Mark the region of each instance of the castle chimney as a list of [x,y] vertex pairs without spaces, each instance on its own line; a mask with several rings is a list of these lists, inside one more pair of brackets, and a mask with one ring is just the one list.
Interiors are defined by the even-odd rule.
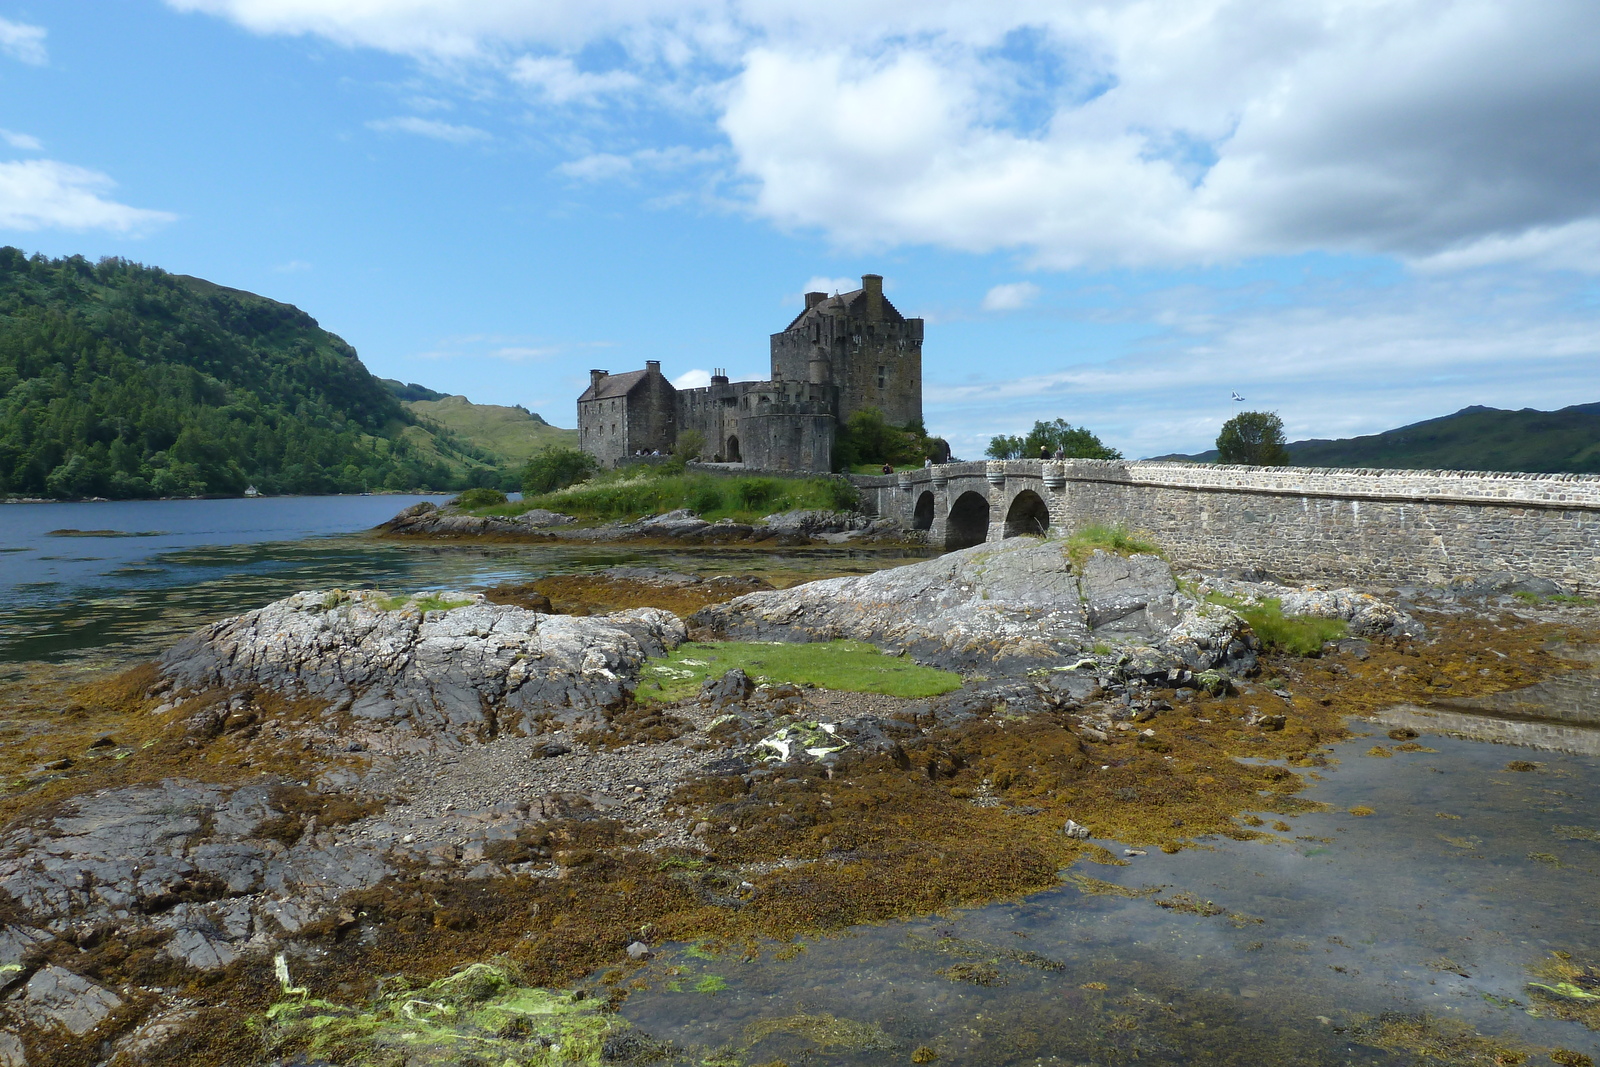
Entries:
[[867,298],[867,314],[869,319],[876,320],[881,319],[883,315],[883,300],[882,275],[866,274],[862,276],[862,286]]
[[809,310],[818,304],[827,299],[827,294],[822,292],[808,292],[804,296],[806,310]]
[[647,360],[645,364],[647,373],[653,373],[660,376],[661,362],[658,360]]
[[590,369],[591,383],[591,387],[597,392],[602,381],[609,376],[609,371],[604,369]]

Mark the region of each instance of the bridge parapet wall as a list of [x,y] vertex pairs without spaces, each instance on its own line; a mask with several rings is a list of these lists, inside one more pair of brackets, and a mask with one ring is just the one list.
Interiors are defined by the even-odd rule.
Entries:
[[854,479],[869,510],[925,530],[935,544],[973,543],[970,521],[977,496],[987,503],[987,524],[979,539],[997,540],[1017,532],[1033,532],[1026,516],[1047,512],[1051,531],[1065,533],[1091,523],[1121,524],[1151,534],[1180,565],[1258,567],[1287,578],[1382,584],[1437,583],[1502,570],[1545,576],[1589,594],[1600,588],[1600,476],[1485,472],[1229,466],[1151,462],[1014,460],[1002,462],[949,464],[899,474]]

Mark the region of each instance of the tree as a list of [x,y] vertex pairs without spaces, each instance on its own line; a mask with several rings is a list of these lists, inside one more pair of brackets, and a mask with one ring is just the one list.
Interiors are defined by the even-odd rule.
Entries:
[[1282,419],[1274,412],[1242,412],[1225,422],[1216,441],[1219,463],[1261,466],[1281,466],[1290,464],[1290,457],[1286,448]]
[[992,437],[985,454],[992,459],[999,460],[1022,458],[1025,444],[1024,438],[1013,435],[997,435]]
[[598,465],[595,458],[584,452],[567,448],[554,447],[545,449],[532,457],[522,472],[522,491],[527,497],[554,491],[585,480],[597,470]]
[[1064,419],[1059,418],[1049,422],[1037,421],[1025,438],[1012,435],[995,435],[985,453],[992,459],[1040,458],[1042,449],[1053,456],[1059,451],[1064,458],[1105,459],[1123,459],[1121,452],[1106,445],[1093,433],[1084,427],[1074,427]]
[[903,427],[896,427],[888,423],[880,411],[874,408],[864,408],[853,413],[836,433],[834,447],[835,468],[846,471],[859,465],[878,466],[885,463],[893,465],[920,464],[924,458],[944,463],[949,457],[949,445],[941,438],[928,436],[921,420],[917,419]]

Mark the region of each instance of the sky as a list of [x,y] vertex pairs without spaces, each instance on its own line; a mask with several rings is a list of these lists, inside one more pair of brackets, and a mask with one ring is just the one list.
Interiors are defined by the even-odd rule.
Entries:
[[1291,439],[1366,434],[1475,405],[1548,408],[1600,400],[1600,6],[1589,0],[1124,0],[802,0],[0,0],[0,242],[51,255],[119,256],[295,303],[355,346],[371,371],[486,403],[521,404],[569,427],[590,367],[630,370],[658,358],[669,377],[693,383],[718,366],[741,378],[767,377],[769,337],[798,313],[805,290],[851,290],[871,271],[903,314],[925,317],[925,422],[969,459],[993,436],[1063,417],[1132,457],[1204,450],[1237,409],[1277,411]]

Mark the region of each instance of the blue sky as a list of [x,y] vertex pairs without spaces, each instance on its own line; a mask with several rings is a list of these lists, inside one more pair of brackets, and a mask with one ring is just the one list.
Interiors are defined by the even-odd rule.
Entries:
[[737,376],[765,376],[768,334],[787,324],[807,287],[851,287],[862,272],[880,272],[897,307],[926,319],[926,421],[970,457],[993,435],[1059,416],[1090,427],[1131,456],[1208,448],[1236,390],[1255,408],[1280,411],[1293,438],[1373,432],[1472,405],[1553,407],[1600,400],[1600,9],[1588,1],[1519,5],[1468,0],[1042,2],[623,0],[0,0],[0,242],[50,254],[119,255],[293,302],[350,341],[373,372],[496,403],[521,403],[566,426],[590,366],[627,369],[658,358],[672,377],[723,365]]

